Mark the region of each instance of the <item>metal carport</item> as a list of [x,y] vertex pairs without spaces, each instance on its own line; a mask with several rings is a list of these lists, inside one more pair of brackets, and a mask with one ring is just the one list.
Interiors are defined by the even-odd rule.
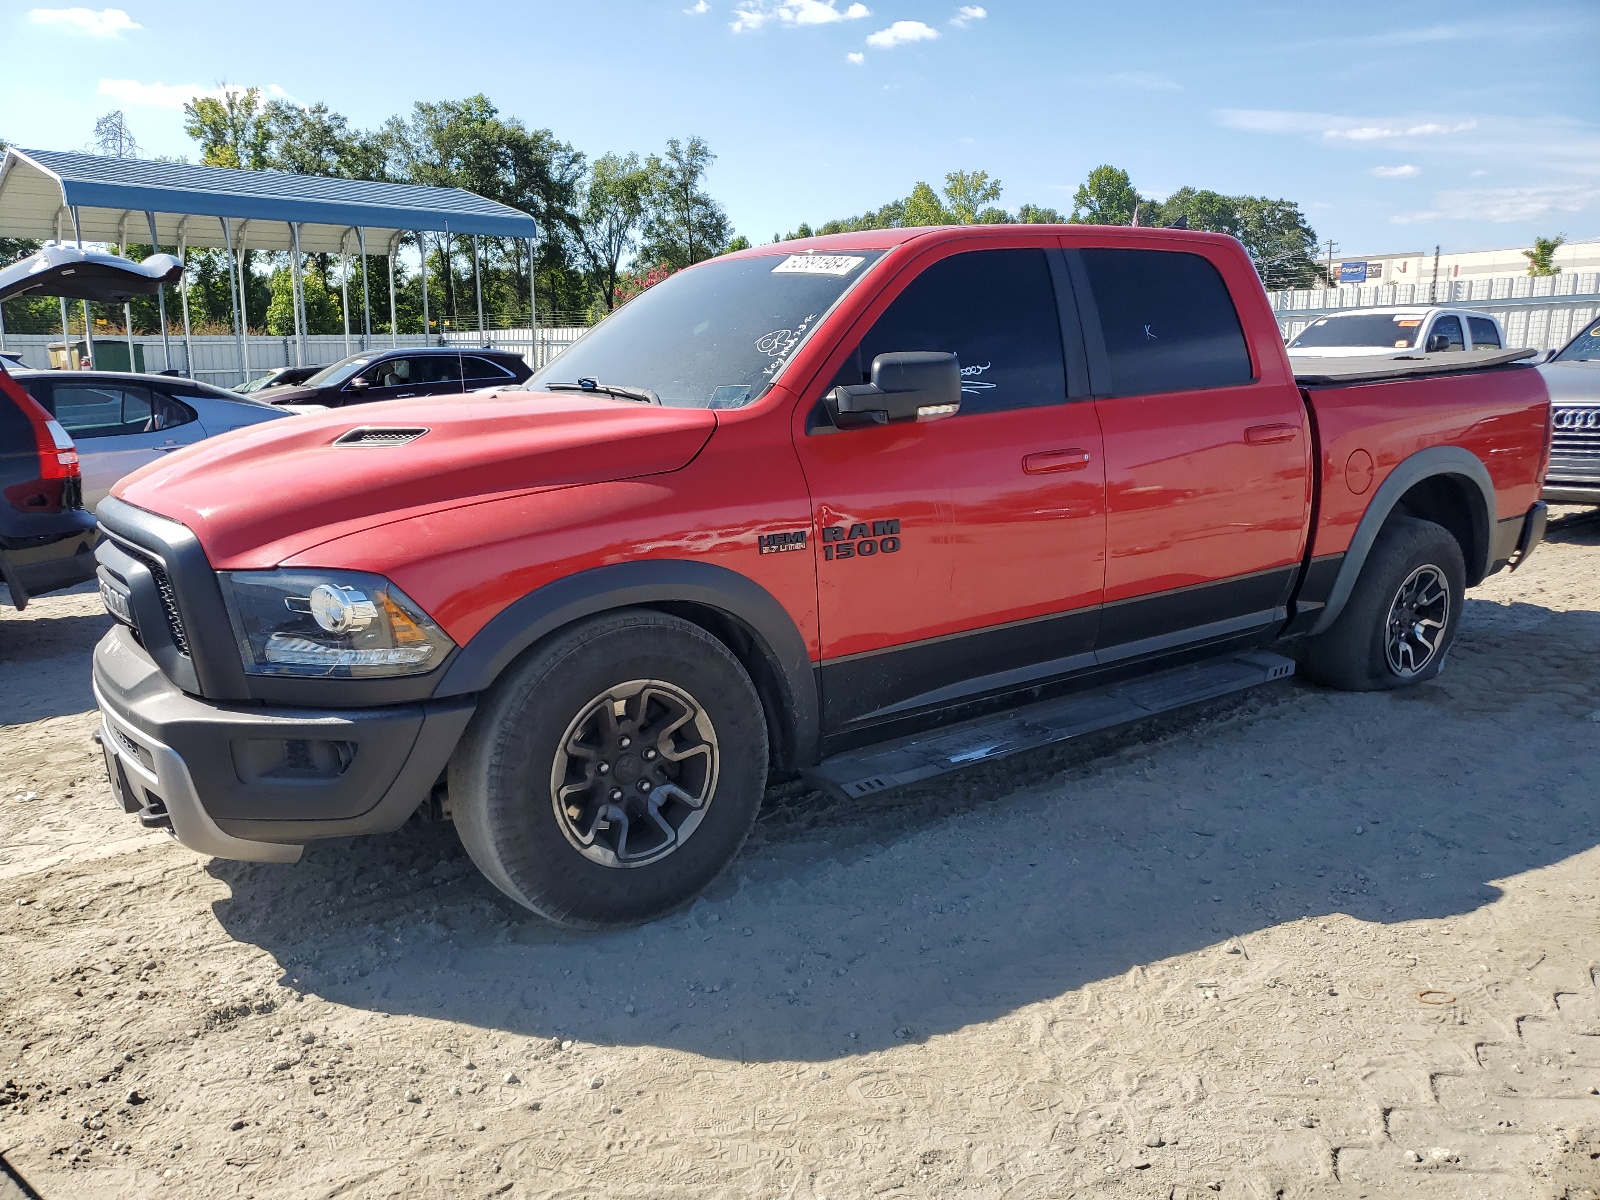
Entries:
[[[422,233],[438,234],[446,252],[453,237],[471,237],[479,330],[483,329],[480,238],[487,236],[528,241],[530,312],[534,310],[535,223],[532,216],[464,190],[118,158],[79,153],[8,148],[0,162],[0,237],[129,243],[130,238],[176,247],[182,259],[190,246],[227,249],[234,264],[230,276],[234,332],[247,378],[249,374],[243,269],[245,249],[286,252],[291,256],[297,357],[303,365],[306,355],[305,297],[302,282],[303,255],[314,253],[339,254],[342,264],[345,334],[349,342],[348,259],[353,248],[360,256],[365,285],[369,243],[388,259],[391,332],[395,332],[394,255],[404,234],[414,234],[425,256]],[[363,350],[371,340],[370,288],[364,285]],[[172,367],[163,291],[160,308],[165,367]],[[185,338],[190,337],[186,275],[182,283]],[[428,289],[423,271],[423,332],[428,332]]]

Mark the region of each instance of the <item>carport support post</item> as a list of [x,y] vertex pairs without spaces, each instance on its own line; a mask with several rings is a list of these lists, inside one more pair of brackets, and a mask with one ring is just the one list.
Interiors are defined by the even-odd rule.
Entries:
[[[161,328],[163,355],[163,370],[168,372],[172,369],[167,317],[165,303],[165,283],[158,288],[158,309]],[[152,253],[159,253],[158,234],[154,211],[146,211],[152,242]]]
[[350,332],[348,286],[349,279],[348,256],[346,249],[348,233],[341,236],[341,283],[344,348],[345,357],[350,356]]
[[528,238],[530,313],[530,335],[532,360],[531,364],[536,371],[541,368],[537,330],[536,294],[536,261],[535,257],[536,243],[535,238]]
[[70,320],[67,299],[60,296],[59,301],[63,335],[63,357],[64,369],[71,369],[70,342]]
[[387,258],[389,293],[389,309],[391,332],[391,347],[398,347],[397,321],[395,288],[394,257],[400,235],[397,231],[391,238]]
[[186,216],[179,223],[179,257],[183,265],[183,272],[180,278],[180,300],[183,311],[185,362],[185,373],[188,378],[194,379],[191,321],[189,307],[186,250]]
[[364,227],[357,227],[358,248],[361,257],[363,301],[363,326],[362,351],[370,350],[371,340],[370,285],[368,269],[368,258]]
[[299,223],[290,221],[292,253],[292,286],[296,341],[296,366],[305,366],[307,355],[307,324],[304,299],[301,254],[299,238]]
[[[88,299],[83,299],[81,303],[85,328],[85,353],[92,367],[94,357],[91,313]],[[77,248],[82,251],[83,243],[79,207],[73,206],[71,211]],[[70,349],[68,353],[70,363]]]
[[[237,347],[240,355],[241,365],[245,362],[246,353],[243,335],[241,331],[239,300],[237,289],[238,281],[234,270],[230,264],[229,275],[233,325]],[[234,247],[230,224],[227,218],[219,218],[225,240],[225,247],[232,263],[234,257]],[[244,381],[248,381],[247,374]]]
[[485,328],[480,259],[480,238],[478,234],[472,237],[475,288],[477,304],[478,328],[480,339],[483,337]]
[[238,279],[238,289],[242,336],[241,344],[242,376],[241,383],[249,383],[250,373],[248,357],[248,304],[245,239],[248,224],[247,220],[241,222],[241,231],[235,259]]
[[424,330],[424,345],[431,332],[429,313],[428,276],[426,257],[426,247],[423,232],[417,231],[416,235],[419,249]]
[[131,319],[131,302],[124,301],[124,309],[126,338],[129,354],[129,372],[137,371],[137,361]]

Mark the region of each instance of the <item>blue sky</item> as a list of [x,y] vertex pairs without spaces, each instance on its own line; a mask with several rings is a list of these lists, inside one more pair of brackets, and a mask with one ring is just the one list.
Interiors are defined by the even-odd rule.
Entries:
[[627,0],[518,4],[276,0],[268,6],[121,0],[113,9],[1,6],[0,136],[27,147],[81,149],[97,116],[119,106],[148,153],[193,154],[180,126],[183,96],[222,84],[255,85],[302,103],[320,100],[367,126],[422,100],[486,92],[505,113],[548,128],[588,153],[658,149],[668,136],[702,135],[719,156],[709,182],[739,231],[759,242],[799,224],[865,211],[956,168],[984,169],[1004,181],[1006,207],[1028,202],[1070,209],[1073,188],[1099,162],[1124,166],[1144,193],[1161,196],[1182,185],[1295,199],[1344,253],[1505,248],[1561,231],[1572,241],[1600,236],[1600,4],[1327,2],[1315,5],[1040,2],[1031,0]]

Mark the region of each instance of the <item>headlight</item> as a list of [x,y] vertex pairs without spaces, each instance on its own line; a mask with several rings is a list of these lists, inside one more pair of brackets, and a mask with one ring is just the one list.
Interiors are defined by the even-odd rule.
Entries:
[[270,571],[222,572],[219,576],[246,673],[351,678],[421,674],[433,669],[446,657],[455,644],[419,607],[382,576],[346,571],[282,570]]

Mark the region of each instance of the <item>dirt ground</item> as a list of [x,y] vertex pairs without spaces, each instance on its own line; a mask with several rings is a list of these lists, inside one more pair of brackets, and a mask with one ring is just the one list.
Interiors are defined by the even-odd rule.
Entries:
[[106,622],[92,593],[49,598],[0,620],[0,1150],[46,1200],[106,1197],[780,1197],[809,1200],[879,1197],[1480,1197],[1600,1197],[1600,693],[1600,520],[1573,510],[1526,568],[1476,590],[1445,677],[1407,693],[1348,696],[1293,682],[1121,733],[855,804],[830,803],[799,784],[774,789],[751,845],[709,895],[679,916],[621,935],[567,935],[542,928],[479,879],[448,826],[416,825],[386,838],[320,844],[294,867],[206,861],[113,809],[93,745],[87,655]]

